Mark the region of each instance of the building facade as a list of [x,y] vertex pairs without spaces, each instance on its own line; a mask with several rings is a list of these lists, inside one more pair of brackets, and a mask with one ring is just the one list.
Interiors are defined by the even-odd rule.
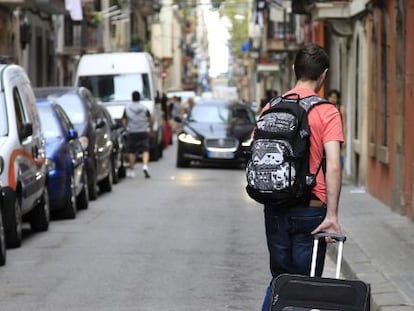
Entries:
[[[331,59],[331,66],[328,79],[325,85],[325,92],[334,88],[340,90],[342,103],[346,108],[346,121],[345,128],[346,140],[344,148],[345,158],[344,176],[354,185],[364,187],[368,192],[391,208],[412,219],[414,213],[413,200],[413,150],[412,119],[414,115],[412,97],[414,91],[413,78],[414,61],[410,56],[414,47],[411,39],[414,31],[412,16],[414,8],[414,0],[387,0],[381,1],[373,0],[317,1],[298,0],[291,2],[291,7],[302,34],[297,41],[299,45],[310,42],[318,43],[328,51]],[[281,1],[265,1],[268,9]],[[291,67],[291,61],[286,61],[284,67]],[[280,68],[279,71],[290,70]]]

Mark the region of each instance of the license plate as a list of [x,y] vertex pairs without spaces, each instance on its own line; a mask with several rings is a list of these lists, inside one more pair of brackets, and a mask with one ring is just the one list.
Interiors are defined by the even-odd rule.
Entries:
[[214,151],[210,151],[208,152],[208,156],[209,158],[222,159],[233,159],[234,157],[234,152],[222,152]]

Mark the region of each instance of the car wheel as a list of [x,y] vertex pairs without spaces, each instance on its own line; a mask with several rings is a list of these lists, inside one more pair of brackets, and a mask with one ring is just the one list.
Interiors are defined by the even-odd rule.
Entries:
[[72,175],[70,181],[70,186],[69,190],[70,192],[67,197],[65,206],[63,210],[63,214],[64,218],[70,219],[74,219],[76,218],[77,210],[77,205],[76,194],[74,177]]
[[6,242],[8,247],[11,248],[17,248],[21,246],[22,240],[22,218],[21,203],[21,199],[17,193],[16,196],[14,203],[14,207],[12,213],[11,221],[9,230],[6,231]]
[[188,160],[184,160],[180,158],[177,158],[176,165],[177,168],[182,168],[189,167],[190,163]]
[[96,200],[98,197],[98,185],[97,180],[96,171],[95,168],[91,174],[90,178],[88,178],[89,183],[88,185],[88,189],[89,199],[92,200]]
[[163,156],[164,142],[163,142],[159,145],[158,149],[159,147],[159,158],[162,158]]
[[82,190],[79,195],[77,199],[77,207],[80,209],[87,209],[89,204],[89,196],[87,175],[85,171],[82,176]]
[[119,170],[118,169],[118,174],[119,178],[125,178],[126,176],[126,169],[124,165],[122,164]]
[[50,210],[49,197],[46,185],[45,187],[42,196],[39,202],[31,212],[30,219],[30,224],[33,231],[38,232],[43,231],[47,231],[49,227],[50,219]]
[[153,161],[158,161],[159,159],[160,153],[158,144],[156,144],[152,147],[154,148],[151,148],[150,153],[150,160]]
[[3,223],[3,218],[0,210],[0,266],[4,266],[6,263],[6,246],[5,233]]
[[111,192],[112,190],[113,179],[112,178],[112,172],[113,168],[112,167],[112,161],[110,160],[108,160],[108,164],[109,166],[108,171],[108,175],[99,183],[99,187],[102,192]]
[[112,160],[112,174],[113,184],[117,184],[119,181],[119,169],[116,167],[115,162],[116,157],[115,156]]

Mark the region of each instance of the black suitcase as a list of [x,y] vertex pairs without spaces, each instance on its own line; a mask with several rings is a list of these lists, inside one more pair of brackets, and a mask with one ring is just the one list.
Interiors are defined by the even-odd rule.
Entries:
[[[273,279],[271,284],[272,290],[272,301],[270,311],[370,311],[370,285],[360,280],[349,280],[339,279],[341,266],[343,246],[346,239],[343,235],[320,233],[315,236],[313,251],[311,271],[311,276],[307,276],[290,274],[283,274]],[[339,242],[338,251],[336,273],[336,278],[327,278],[315,277],[316,257],[319,239],[327,237],[325,236],[330,236]]]

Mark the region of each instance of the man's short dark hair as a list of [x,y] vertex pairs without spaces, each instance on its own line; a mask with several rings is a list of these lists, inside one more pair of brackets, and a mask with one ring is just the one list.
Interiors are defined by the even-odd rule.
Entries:
[[320,45],[312,44],[308,44],[299,50],[295,58],[294,69],[297,80],[317,80],[326,69],[329,69],[330,62],[327,54]]
[[135,102],[140,101],[140,93],[137,91],[133,91],[132,94],[132,100]]

